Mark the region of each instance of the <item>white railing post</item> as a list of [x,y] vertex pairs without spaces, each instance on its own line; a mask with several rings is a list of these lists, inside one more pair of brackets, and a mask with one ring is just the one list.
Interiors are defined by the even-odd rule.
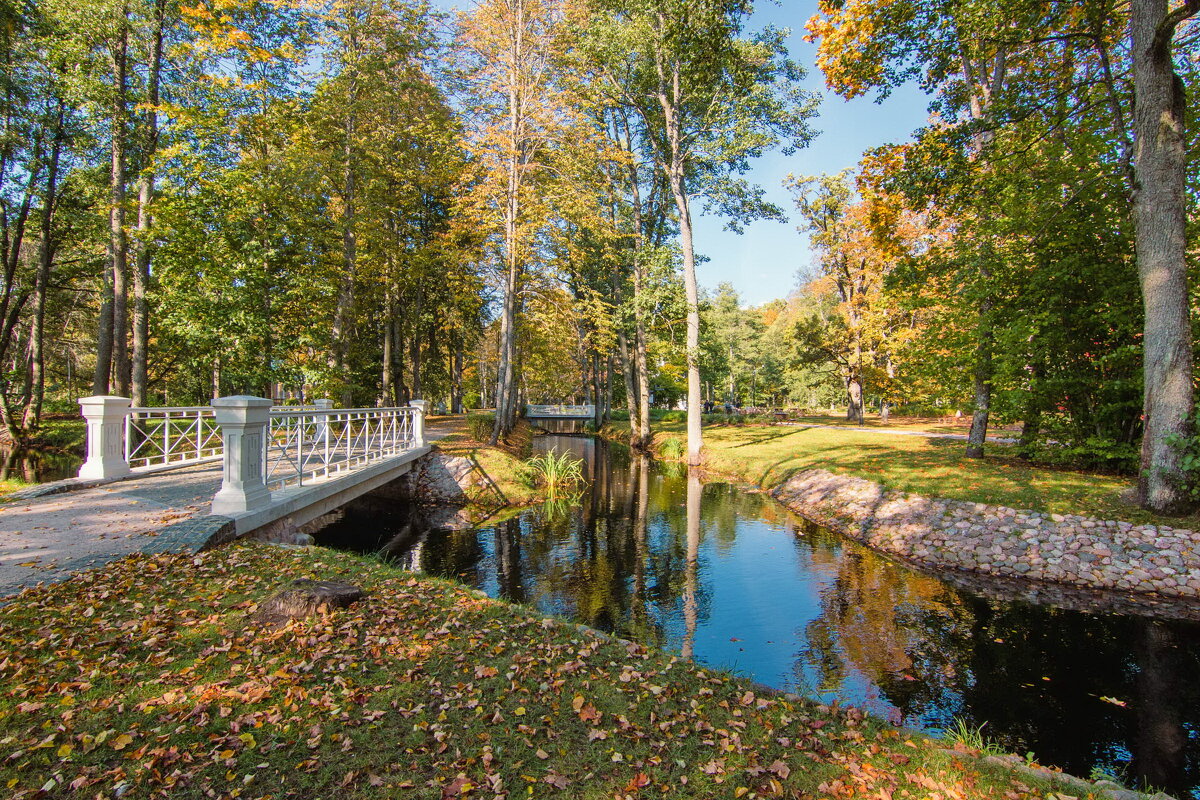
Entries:
[[412,431],[413,447],[423,447],[425,444],[425,420],[430,401],[417,399],[409,401],[409,406],[417,409],[412,424]]
[[131,399],[117,396],[93,396],[79,399],[82,415],[86,421],[87,443],[87,458],[79,470],[78,477],[86,479],[97,479],[119,477],[129,474],[131,470],[125,454],[125,422],[131,406]]
[[270,417],[271,399],[241,395],[214,399],[211,403],[217,423],[221,429],[224,445],[223,485],[213,499],[211,511],[215,514],[238,514],[270,505],[270,493],[264,482],[264,444]]

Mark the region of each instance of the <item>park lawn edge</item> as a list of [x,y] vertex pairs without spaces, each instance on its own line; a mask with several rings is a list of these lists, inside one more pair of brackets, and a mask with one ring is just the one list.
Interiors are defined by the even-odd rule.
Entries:
[[[28,590],[0,609],[0,676],[7,690],[0,700],[0,785],[11,798],[54,797],[460,797],[848,797],[855,796],[1005,798],[1041,797],[1054,788],[1080,786],[1063,775],[1022,775],[848,709],[827,708],[792,696],[774,695],[739,678],[484,596],[459,584],[420,576],[362,557],[330,550],[245,543],[195,555],[137,554],[55,585]],[[258,603],[296,577],[346,581],[367,589],[368,599],[346,609],[270,629],[249,620]]]
[[[998,443],[989,444],[985,459],[966,458],[964,441],[868,431],[797,426],[705,424],[702,468],[770,491],[795,474],[811,468],[866,479],[889,489],[928,497],[967,501],[1047,513],[1072,514],[1127,522],[1200,530],[1200,513],[1185,517],[1155,515],[1125,501],[1135,484],[1127,478],[1029,464],[1013,454],[1010,446]],[[686,426],[678,421],[654,422],[654,455],[661,458],[686,451]],[[629,428],[626,422],[608,424],[601,434],[619,443],[628,441]]]

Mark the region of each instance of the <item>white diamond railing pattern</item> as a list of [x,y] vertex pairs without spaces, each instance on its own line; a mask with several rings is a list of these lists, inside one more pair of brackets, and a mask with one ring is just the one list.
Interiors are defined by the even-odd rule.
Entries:
[[305,411],[278,409],[271,410],[269,431],[265,441],[264,478],[267,487],[272,490],[295,485],[303,485],[397,455],[415,446],[414,421],[417,411],[413,408],[372,408]]
[[218,458],[224,453],[221,429],[215,422],[212,407],[131,408],[125,419],[125,460],[132,469],[166,465],[178,465]]

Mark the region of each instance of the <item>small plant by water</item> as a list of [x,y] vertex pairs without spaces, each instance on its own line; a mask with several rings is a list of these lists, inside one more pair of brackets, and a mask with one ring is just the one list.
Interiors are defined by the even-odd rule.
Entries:
[[555,500],[577,489],[583,481],[583,461],[565,452],[561,453],[550,451],[544,455],[531,458],[527,461],[537,482],[545,489],[548,499]]
[[952,724],[944,731],[944,738],[949,742],[986,755],[1000,755],[1003,751],[994,744],[988,741],[982,732],[987,723],[985,722],[973,727],[960,717],[955,717]]
[[678,459],[683,457],[685,450],[683,442],[679,439],[675,437],[669,437],[662,442],[659,449],[661,456],[665,459]]

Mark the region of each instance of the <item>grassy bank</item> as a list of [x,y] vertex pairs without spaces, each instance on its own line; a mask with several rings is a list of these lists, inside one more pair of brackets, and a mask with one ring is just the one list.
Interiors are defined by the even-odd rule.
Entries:
[[514,432],[497,446],[488,445],[481,429],[473,431],[468,417],[460,416],[433,417],[428,425],[446,435],[436,441],[437,448],[448,454],[472,458],[510,504],[516,506],[539,502],[543,497],[526,462],[531,448],[532,430],[522,422]]
[[[1017,798],[1045,796],[1049,783],[940,749],[942,743],[882,726],[854,711],[840,712],[763,695],[742,681],[638,646],[589,634],[451,584],[420,577],[343,553],[245,544],[193,556],[135,556],[53,588],[29,591],[0,611],[0,782],[9,797],[259,797],[286,798],[749,797]],[[272,630],[248,620],[256,605],[288,580],[303,577],[349,581],[368,589],[369,598],[348,609]]]
[[[925,495],[1066,514],[1086,514],[1104,518],[1156,523],[1179,527],[1200,527],[1200,517],[1162,518],[1145,512],[1121,498],[1134,484],[1127,478],[1034,466],[1012,454],[1010,446],[990,444],[985,459],[967,459],[962,440],[815,427],[771,425],[746,426],[710,425],[704,428],[704,454],[706,467],[764,487],[774,486],[800,470],[819,468],[872,480],[892,489]],[[666,420],[655,424],[656,447],[671,450],[686,441],[686,423]],[[627,437],[627,424],[619,424],[609,432],[618,440]]]
[[0,501],[3,501],[7,495],[15,491],[26,488],[31,485],[25,481],[13,479],[0,480]]

